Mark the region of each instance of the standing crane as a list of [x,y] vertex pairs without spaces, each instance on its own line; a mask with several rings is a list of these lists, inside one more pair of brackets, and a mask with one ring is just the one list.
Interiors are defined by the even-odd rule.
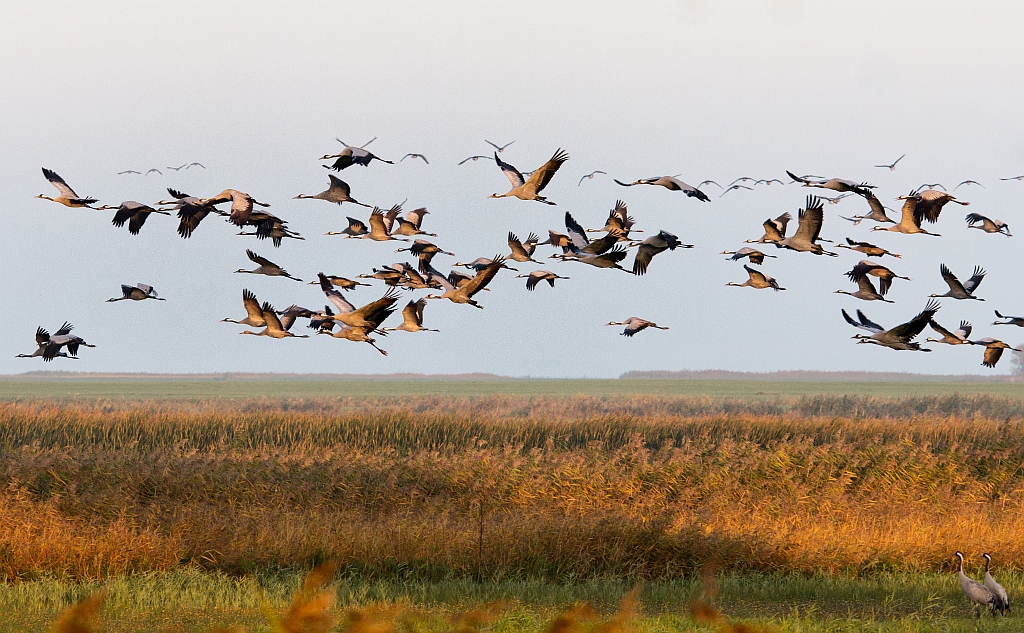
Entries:
[[999,598],[990,589],[968,577],[964,572],[964,555],[959,550],[954,554],[959,560],[958,576],[961,588],[966,597],[972,601],[974,614],[976,619],[980,618],[978,607],[982,607],[986,608],[994,615],[999,605]]
[[991,575],[989,569],[992,557],[987,551],[983,556],[986,562],[985,567],[984,586],[994,593],[998,597],[1000,601],[998,609],[1001,614],[1009,613],[1010,609],[1009,599],[1006,591]]
[[679,180],[673,176],[663,176],[657,177],[643,178],[630,183],[623,182],[616,179],[613,181],[622,186],[648,185],[661,186],[671,191],[681,191],[688,197],[695,198],[703,202],[709,202],[710,198],[703,192],[699,189]]
[[513,166],[501,160],[495,151],[494,158],[497,165],[508,178],[512,186],[511,190],[504,194],[495,193],[488,197],[493,198],[514,197],[524,200],[534,200],[551,205],[555,204],[539,194],[549,183],[562,164],[569,159],[569,155],[559,148],[552,157],[546,163],[531,174],[528,180],[524,178],[523,174]]
[[37,194],[36,198],[48,200],[58,203],[71,208],[88,208],[96,210],[100,210],[101,208],[90,206],[99,201],[98,199],[80,196],[55,172],[46,168],[42,168],[42,172],[47,181],[57,189],[60,195],[56,197],[48,196],[44,194]]
[[949,287],[949,291],[943,295],[933,294],[928,296],[937,298],[946,297],[954,298],[959,300],[970,299],[985,301],[973,294],[982,281],[987,272],[979,266],[975,266],[972,276],[965,282],[961,283],[953,273],[947,268],[945,264],[940,264],[940,273],[943,279]]
[[113,302],[125,300],[139,301],[147,299],[161,300],[162,301],[166,299],[157,296],[157,293],[153,287],[139,282],[136,286],[131,286],[122,284],[121,289],[123,296],[108,299],[107,302]]
[[621,335],[630,338],[642,330],[649,328],[664,330],[668,330],[668,327],[658,326],[656,323],[634,316],[620,322],[609,322],[605,326],[615,326],[622,325],[626,326]]
[[748,280],[742,283],[728,282],[725,286],[742,287],[751,287],[757,289],[761,289],[770,288],[776,291],[787,290],[781,287],[775,279],[760,271],[752,268],[744,264],[744,269],[748,274]]

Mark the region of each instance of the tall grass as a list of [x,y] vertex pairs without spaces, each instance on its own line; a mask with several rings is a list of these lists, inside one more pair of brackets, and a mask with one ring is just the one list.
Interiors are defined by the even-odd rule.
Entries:
[[[245,401],[238,403],[110,403],[59,406],[45,402],[0,404],[0,580],[24,581],[42,577],[89,579],[190,567],[240,574],[338,561],[344,574],[370,579],[449,580],[472,577],[478,568],[488,581],[540,578],[562,581],[614,576],[634,581],[688,577],[710,562],[729,572],[842,572],[850,574],[948,570],[952,551],[996,551],[999,566],[1023,568],[1024,418],[1015,413],[1016,402],[992,397],[911,399],[883,403],[870,398],[815,398],[759,403],[652,397],[497,398]],[[483,541],[479,541],[479,509],[484,508]]]

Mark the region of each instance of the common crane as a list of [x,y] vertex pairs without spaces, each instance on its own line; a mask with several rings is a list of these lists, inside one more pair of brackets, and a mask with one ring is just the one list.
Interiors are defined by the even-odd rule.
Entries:
[[44,361],[49,362],[60,354],[62,348],[66,348],[71,357],[76,357],[79,347],[93,348],[97,346],[86,343],[81,337],[70,333],[75,327],[66,321],[52,336],[41,328],[37,328],[36,340],[38,345],[45,345],[42,355]]
[[238,273],[258,274],[269,276],[275,276],[284,277],[301,282],[302,280],[292,276],[285,270],[278,265],[265,258],[258,255],[247,248],[246,253],[249,259],[259,266],[255,269],[251,270],[243,269],[239,269],[233,272]]
[[777,258],[777,256],[772,255],[768,255],[757,249],[750,247],[744,247],[736,251],[724,251],[720,254],[732,255],[732,257],[728,258],[731,261],[736,261],[747,257],[751,264],[757,265],[761,265],[766,257],[771,258]]
[[970,323],[962,320],[959,327],[956,331],[951,332],[940,325],[933,319],[928,324],[934,331],[942,336],[940,339],[926,338],[926,342],[942,343],[952,345],[957,345],[970,344],[968,338],[972,331],[972,327]]
[[348,222],[348,227],[341,231],[331,232],[326,233],[325,235],[345,235],[349,238],[359,237],[368,233],[369,229],[365,223],[358,219],[350,217],[345,217]]
[[728,282],[725,286],[742,287],[751,287],[757,289],[761,289],[770,288],[776,291],[787,290],[781,287],[775,279],[760,271],[752,268],[744,264],[744,269],[748,274],[748,280],[742,283]]
[[837,253],[826,251],[817,242],[824,218],[824,211],[821,199],[813,195],[808,195],[805,207],[799,211],[798,218],[799,225],[795,233],[791,236],[774,243],[777,247],[790,249],[800,252],[809,252],[819,256],[823,254],[836,257]]
[[966,597],[972,601],[974,614],[976,619],[980,617],[978,607],[982,607],[986,608],[994,615],[999,605],[999,598],[990,589],[968,577],[964,572],[963,568],[964,564],[964,555],[958,550],[955,555],[959,560],[958,576],[961,588]]
[[641,232],[643,231],[633,229],[635,223],[635,219],[628,215],[628,209],[625,202],[621,200],[617,200],[614,206],[610,211],[604,227],[597,229],[587,229],[587,233],[594,233],[603,232],[616,235],[620,241],[627,240],[629,232]]
[[334,289],[330,281],[322,273],[318,273],[321,289],[338,311],[333,319],[350,327],[375,329],[380,323],[374,322],[370,317],[380,309],[392,307],[399,297],[399,293],[392,288],[387,291],[381,298],[357,309],[354,305],[344,298],[340,292]]
[[[333,286],[339,287],[343,290],[349,291],[354,289],[359,286],[371,287],[371,284],[367,284],[343,277],[331,275],[323,275],[329,280]],[[308,283],[311,285],[320,285],[320,280],[315,280]]]
[[372,206],[359,202],[350,196],[351,190],[350,185],[334,175],[328,174],[329,180],[329,189],[316,194],[298,194],[292,199],[320,199],[340,205],[346,202],[369,208]]
[[905,234],[922,234],[934,236],[939,236],[939,234],[930,232],[921,228],[921,222],[927,218],[925,211],[926,207],[922,205],[922,198],[912,191],[909,195],[898,197],[904,201],[901,211],[901,218],[899,222],[887,227],[877,226],[872,227],[871,231],[884,231],[897,232]]
[[787,175],[794,181],[799,182],[805,187],[812,187],[828,189],[842,193],[848,192],[852,192],[862,196],[867,197],[874,186],[866,183],[857,183],[853,181],[838,178],[824,179],[813,179],[806,177],[800,177],[787,170]]
[[664,330],[668,330],[668,327],[659,326],[655,323],[635,316],[620,322],[609,322],[605,326],[615,326],[622,325],[626,326],[621,335],[630,338],[642,330],[649,328]]
[[510,258],[514,261],[523,263],[528,262],[540,263],[531,257],[536,250],[539,241],[539,237],[535,233],[531,232],[524,243],[514,234],[509,231],[507,241],[508,245],[511,250]]
[[[37,348],[32,354],[17,354],[15,358],[26,358],[43,357],[46,352],[47,345],[50,338],[49,332],[40,326],[37,329],[35,337]],[[57,352],[53,357],[60,357],[64,358],[77,359],[76,357],[70,356],[65,352]],[[51,359],[44,359],[45,360],[53,360]]]
[[539,194],[549,183],[562,164],[569,159],[569,155],[559,148],[552,157],[542,166],[534,171],[527,180],[520,171],[511,165],[501,160],[495,152],[494,159],[497,165],[508,178],[512,186],[511,190],[503,194],[490,194],[490,198],[516,197],[522,200],[534,200],[551,205],[555,204]]
[[880,325],[869,320],[862,311],[857,310],[858,321],[853,319],[844,310],[840,311],[848,324],[871,333],[869,335],[859,334],[854,335],[853,339],[858,339],[858,343],[868,343],[890,348],[899,351],[917,351],[930,352],[930,349],[922,348],[919,343],[913,341],[923,330],[933,318],[940,306],[932,299],[919,314],[909,321],[887,330]]
[[843,290],[836,290],[835,293],[848,295],[863,300],[872,301],[876,300],[891,303],[895,302],[885,299],[883,295],[878,292],[871,281],[867,276],[862,276],[855,280],[859,289],[855,292],[851,292]]
[[1009,599],[1006,590],[991,576],[989,568],[992,556],[987,552],[982,554],[986,561],[985,566],[984,586],[994,593],[999,598],[1000,603],[998,608],[1001,614],[1009,613],[1010,609]]
[[859,252],[869,256],[881,257],[885,255],[889,255],[895,258],[902,258],[902,256],[867,242],[863,242],[855,241],[847,237],[846,240],[847,244],[836,244],[836,248],[845,248]]
[[264,302],[261,307],[261,310],[265,326],[263,330],[256,332],[249,330],[242,331],[241,334],[260,336],[265,336],[276,339],[280,339],[292,337],[299,338],[308,338],[308,335],[298,335],[290,332],[289,330],[295,319],[294,312],[287,321],[281,319],[273,306],[269,302]]
[[660,176],[640,179],[630,183],[623,182],[616,179],[613,181],[622,186],[649,185],[661,186],[671,191],[681,191],[689,197],[698,199],[703,202],[709,202],[710,198],[702,191],[672,176]]
[[147,299],[151,299],[164,301],[165,299],[158,296],[154,288],[146,284],[140,283],[135,286],[131,286],[123,284],[121,286],[122,296],[108,299],[107,302],[113,302],[125,300],[139,301]]
[[405,217],[396,217],[397,227],[392,232],[404,236],[409,236],[424,235],[434,237],[438,236],[436,234],[424,232],[421,228],[423,217],[430,213],[427,209],[421,207],[406,213]]
[[526,274],[517,275],[517,278],[527,278],[526,287],[528,291],[533,291],[541,281],[547,281],[553,289],[556,279],[563,279],[567,280],[570,278],[560,276],[548,270],[537,270]]
[[1011,237],[1008,226],[1005,222],[997,219],[994,220],[982,215],[975,213],[969,213],[965,218],[969,228],[974,228],[982,230],[988,233],[1000,233],[1005,235]]
[[241,227],[251,224],[250,218],[253,214],[254,206],[269,207],[270,205],[254,199],[250,194],[234,189],[226,189],[213,197],[201,199],[200,204],[215,206],[224,202],[231,202],[230,214],[227,218],[229,222]]
[[788,224],[792,219],[791,213],[786,212],[774,219],[768,219],[763,223],[764,235],[760,238],[756,240],[745,240],[745,243],[777,243],[785,239]]
[[1020,327],[1024,327],[1024,317],[1016,316],[1005,316],[999,313],[996,309],[994,312],[997,318],[1006,319],[1005,321],[998,322],[994,322],[993,325],[1014,325]]
[[249,219],[249,224],[256,227],[255,231],[251,232],[241,231],[238,235],[256,236],[259,240],[266,239],[271,239],[275,248],[280,246],[284,238],[303,240],[306,239],[294,231],[288,230],[286,222],[270,214],[263,213],[257,214],[254,213]]
[[266,324],[261,306],[254,293],[247,289],[243,289],[242,296],[244,309],[246,310],[247,316],[240,320],[236,320],[229,318],[225,318],[220,321],[231,323],[246,325],[253,327],[264,327]]
[[427,272],[434,256],[438,254],[442,254],[454,257],[454,253],[446,251],[429,241],[421,239],[416,239],[410,247],[397,249],[396,252],[409,252],[418,258],[418,267],[421,272]]
[[417,332],[424,331],[439,332],[439,330],[423,327],[423,314],[425,307],[426,301],[423,297],[418,300],[410,300],[402,310],[403,323],[395,328],[381,328],[382,332],[393,331]]
[[967,341],[971,344],[984,346],[986,349],[984,353],[982,365],[993,369],[1000,359],[1004,349],[1009,349],[1013,351],[1020,352],[1024,350],[1015,348],[999,340],[990,337],[986,337],[976,341]]
[[393,164],[393,162],[380,158],[364,148],[371,143],[377,138],[372,139],[366,143],[359,147],[351,146],[336,138],[337,141],[345,145],[345,149],[338,153],[334,154],[327,154],[322,156],[320,160],[325,160],[338,159],[332,164],[323,167],[340,172],[352,165],[368,166],[371,161],[375,159],[388,164]]
[[919,200],[917,204],[918,212],[922,214],[925,220],[931,223],[937,222],[942,209],[949,201],[963,206],[967,206],[971,203],[958,200],[951,194],[944,191],[940,191],[933,189],[925,189],[916,193],[916,196]]
[[901,276],[896,274],[885,266],[866,260],[861,260],[854,268],[846,273],[850,280],[856,282],[867,275],[876,276],[880,281],[880,294],[886,295],[894,279],[902,279],[910,281],[909,277]]
[[321,328],[316,334],[326,334],[334,338],[345,339],[355,342],[365,342],[386,357],[388,352],[380,348],[375,343],[375,339],[368,336],[375,331],[385,337],[387,333],[380,328],[384,321],[394,313],[395,309],[390,305],[379,305],[365,314],[365,325],[354,326],[350,325],[341,325],[336,332],[331,330],[334,328]]
[[844,219],[849,220],[856,226],[863,220],[867,219],[880,223],[895,223],[895,221],[888,217],[886,213],[886,209],[872,192],[868,191],[866,196],[864,196],[868,203],[870,211],[867,215],[853,215],[852,217],[838,216]]
[[[644,275],[654,256],[666,250],[674,250],[678,248],[690,249],[693,245],[681,243],[678,237],[662,229],[659,233],[638,243],[639,247],[635,256],[631,272],[636,276]],[[631,246],[638,244],[634,242]]]
[[949,291],[943,295],[935,294],[929,295],[929,297],[948,297],[960,300],[969,299],[984,301],[984,299],[974,296],[974,294],[987,272],[979,266],[975,266],[972,276],[965,282],[961,283],[945,264],[940,264],[940,273],[944,281],[949,287]]
[[46,168],[42,168],[42,172],[47,181],[57,189],[60,195],[56,197],[48,196],[44,194],[37,194],[36,198],[48,200],[73,208],[87,208],[99,210],[99,208],[90,206],[99,201],[98,199],[80,196],[55,172]]
[[190,238],[192,234],[201,222],[211,213],[227,217],[227,213],[219,210],[213,205],[205,204],[198,198],[168,187],[167,192],[175,199],[168,201],[159,201],[157,205],[170,205],[169,209],[163,210],[176,211],[179,219],[178,234],[184,239]]
[[148,218],[150,214],[154,213],[166,215],[170,215],[170,211],[158,210],[144,204],[134,201],[124,201],[118,208],[111,222],[113,226],[120,228],[127,222],[130,235],[137,235]]
[[428,294],[423,298],[427,299],[448,299],[454,303],[461,304],[468,304],[478,308],[484,308],[471,298],[487,285],[504,265],[505,258],[497,255],[486,268],[477,272],[473,278],[462,286],[457,287],[442,277],[436,276],[446,291],[442,295]]

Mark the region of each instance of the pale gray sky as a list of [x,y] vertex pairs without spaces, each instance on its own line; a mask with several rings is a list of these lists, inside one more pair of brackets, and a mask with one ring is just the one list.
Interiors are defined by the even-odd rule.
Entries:
[[[901,353],[853,343],[838,310],[860,308],[887,327],[917,314],[929,294],[946,292],[937,270],[941,261],[965,278],[976,263],[989,269],[977,303],[944,300],[938,319],[949,327],[970,319],[977,333],[1020,343],[1024,332],[990,326],[993,309],[1021,315],[1019,239],[966,230],[965,210],[1000,218],[1024,233],[1020,209],[1024,183],[997,179],[1024,173],[1022,6],[1013,2],[694,2],[322,3],[17,3],[5,9],[1,46],[0,201],[7,227],[0,292],[8,317],[0,341],[0,373],[52,368],[97,371],[492,372],[515,375],[604,377],[635,369],[867,369],[979,374],[981,350],[936,346],[932,354]],[[324,237],[364,209],[290,198],[324,189],[328,178],[317,157],[340,148],[334,136],[356,144],[378,136],[371,149],[387,159],[421,151],[430,161],[348,168],[342,175],[362,202],[429,207],[424,227],[462,260],[506,252],[505,234],[562,229],[565,210],[587,226],[598,226],[620,196],[645,231],[669,230],[698,248],[659,255],[644,278],[552,260],[550,268],[573,279],[527,293],[520,278],[501,274],[480,299],[486,310],[431,301],[425,320],[441,334],[395,333],[380,341],[387,359],[365,345],[324,338],[279,341],[243,336],[221,317],[242,317],[242,287],[277,305],[323,305],[319,289],[292,281],[235,274],[250,247],[308,281],[319,271],[349,276],[401,260],[395,244]],[[867,209],[861,198],[827,206],[823,237],[869,239],[905,256],[884,262],[915,281],[893,285],[894,305],[863,302],[831,292],[853,288],[842,276],[861,256],[846,251],[837,259],[783,251],[763,267],[789,290],[778,293],[724,287],[746,277],[741,266],[717,254],[758,236],[763,219],[800,208],[809,190],[791,186],[733,192],[706,205],[660,188],[620,188],[610,180],[678,173],[687,182],[785,176],[785,170],[872,181],[885,202],[924,182],[982,181],[956,193],[972,207],[948,205],[935,229],[941,238],[870,233],[835,217]],[[165,199],[168,185],[204,197],[231,186],[252,193],[307,238],[275,249],[209,218],[188,241],[175,235],[176,220],[154,215],[138,237],[109,225],[113,213],[71,209],[32,197],[53,191],[39,173],[43,165],[59,172],[78,192],[111,203]],[[483,139],[513,144],[502,156],[522,170],[534,169],[561,146],[572,156],[545,192],[558,206],[485,197],[509,186],[493,163],[457,161],[489,150]],[[54,330],[66,319],[96,348],[82,351],[81,360],[49,363],[12,358],[32,351],[35,326]],[[153,284],[168,301],[104,303],[125,282]],[[604,322],[643,316],[671,328],[626,339]],[[118,170],[162,168],[164,176],[116,176]],[[175,173],[163,168],[195,159],[209,167]],[[349,295],[358,304],[380,296],[379,287]],[[895,172],[871,167],[907,154]],[[610,172],[578,187],[579,176],[596,169]]]

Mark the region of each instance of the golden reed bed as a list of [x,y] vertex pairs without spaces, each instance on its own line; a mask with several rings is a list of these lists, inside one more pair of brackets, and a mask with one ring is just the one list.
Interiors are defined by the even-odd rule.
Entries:
[[[577,578],[612,575],[640,580],[689,576],[709,562],[724,570],[873,572],[949,569],[951,552],[995,552],[999,566],[1024,567],[1022,488],[1024,481],[1024,427],[1015,402],[988,397],[895,401],[848,398],[743,403],[689,398],[522,398],[500,396],[475,398],[256,401],[188,403],[96,403],[77,405],[37,402],[0,404],[0,578],[9,581],[47,576],[93,579],[191,565],[234,573],[335,562],[346,572],[372,577],[442,578],[451,576]],[[894,417],[845,417],[839,411],[894,412]]]

